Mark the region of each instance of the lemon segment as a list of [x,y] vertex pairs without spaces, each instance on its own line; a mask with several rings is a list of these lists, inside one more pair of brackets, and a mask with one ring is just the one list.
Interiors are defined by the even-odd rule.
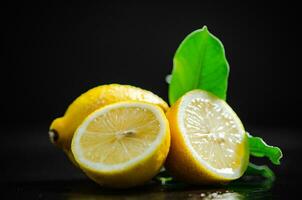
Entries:
[[169,125],[164,113],[160,107],[151,104],[138,102],[123,102],[113,104],[97,110],[88,116],[79,127],[75,133],[72,142],[72,152],[78,164],[88,176],[101,185],[112,187],[129,187],[141,184],[149,180],[158,173],[164,162],[167,156],[170,144],[170,140]]
[[168,112],[167,115],[171,128],[171,148],[166,165],[173,175],[183,180],[193,183],[222,182],[236,179],[240,177],[247,167],[249,156],[247,140],[246,134],[243,125],[235,113],[224,101],[205,91],[195,90],[186,94],[176,102]]

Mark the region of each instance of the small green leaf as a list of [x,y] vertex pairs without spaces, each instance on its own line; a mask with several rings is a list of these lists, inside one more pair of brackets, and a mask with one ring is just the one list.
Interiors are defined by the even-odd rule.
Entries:
[[281,159],[283,155],[281,149],[277,147],[273,146],[271,146],[265,143],[262,138],[258,137],[254,137],[247,133],[248,134],[249,142],[250,155],[257,157],[268,157],[273,164],[278,165],[280,164],[280,159]]
[[154,177],[155,180],[160,182],[163,185],[167,184],[167,183],[172,181],[173,179],[173,177],[169,174],[165,168],[162,168],[160,172]]
[[248,167],[245,173],[247,175],[259,175],[263,177],[267,178],[273,181],[275,180],[275,175],[273,171],[271,169],[265,165],[259,166],[252,163],[249,163]]
[[163,177],[157,176],[156,179],[157,180],[162,184],[160,185],[164,185],[173,180],[173,178],[171,177]]
[[180,45],[177,50],[173,60],[172,78],[169,87],[169,101],[171,105],[179,98],[187,92],[196,89],[202,89],[210,92],[222,99],[226,99],[228,75],[229,73],[229,66],[225,56],[225,53],[223,45],[216,37],[209,32],[205,25],[203,28],[195,31],[188,35]]

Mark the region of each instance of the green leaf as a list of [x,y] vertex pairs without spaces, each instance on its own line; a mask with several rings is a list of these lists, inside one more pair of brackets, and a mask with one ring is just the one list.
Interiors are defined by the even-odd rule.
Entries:
[[280,159],[281,159],[283,155],[281,149],[277,147],[273,146],[271,146],[265,143],[262,138],[258,137],[254,137],[247,133],[248,135],[249,147],[250,151],[250,155],[257,157],[268,157],[273,164],[278,165],[280,164]]
[[154,177],[154,180],[158,181],[163,185],[167,184],[167,183],[172,181],[173,179],[173,177],[169,174],[165,168],[162,168],[160,172]]
[[265,165],[259,166],[252,163],[249,163],[247,170],[246,169],[245,175],[259,175],[271,180],[272,181],[276,180],[275,179],[275,175],[273,171],[268,167]]
[[196,89],[202,89],[210,92],[222,99],[226,99],[228,75],[229,73],[229,66],[225,56],[225,53],[223,45],[216,37],[209,32],[205,25],[203,28],[195,31],[188,35],[180,45],[177,50],[173,60],[173,66],[171,82],[169,86],[169,101],[171,105],[179,98],[187,92]]
[[171,177],[166,177],[156,176],[156,180],[160,182],[162,186],[163,185],[164,185],[173,180],[173,178]]

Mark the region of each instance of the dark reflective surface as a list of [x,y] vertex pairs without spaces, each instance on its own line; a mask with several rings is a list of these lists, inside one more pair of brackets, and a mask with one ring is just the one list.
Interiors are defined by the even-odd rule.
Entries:
[[[0,149],[2,161],[6,161],[1,166],[1,186],[5,199],[109,199],[182,199],[292,199],[299,197],[299,179],[301,175],[300,168],[300,157],[301,150],[300,145],[301,137],[298,137],[297,130],[275,129],[256,129],[252,130],[255,134],[262,132],[275,133],[273,137],[259,134],[269,143],[278,145],[283,149],[284,157],[280,166],[271,166],[275,172],[277,178],[274,182],[258,177],[244,177],[227,185],[209,186],[192,186],[177,182],[170,183],[166,185],[161,185],[157,182],[153,181],[141,187],[125,190],[110,190],[99,186],[87,178],[65,158],[62,152],[51,145],[47,137],[47,130],[39,129],[34,130],[23,130],[25,134],[17,134],[14,132],[7,132],[4,137]],[[291,131],[296,131],[295,137],[288,137]],[[257,163],[265,163],[265,159],[257,159]]]
[[149,183],[144,186],[125,190],[115,190],[102,188],[87,179],[81,180],[59,181],[44,181],[28,182],[9,184],[4,187],[10,198],[29,199],[34,199],[38,198],[45,199],[105,199],[103,200],[112,199],[159,199],[157,200],[166,199],[242,199],[253,199],[257,198],[266,199],[273,196],[270,190],[272,185],[265,185],[257,183],[247,182],[243,180],[239,181],[234,184],[222,186],[191,186],[180,183],[176,183],[165,185],[161,185],[154,182]]

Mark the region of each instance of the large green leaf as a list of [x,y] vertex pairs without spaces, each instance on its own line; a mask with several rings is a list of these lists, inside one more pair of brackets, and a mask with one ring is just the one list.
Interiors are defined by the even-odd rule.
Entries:
[[196,89],[202,89],[211,92],[222,99],[226,99],[227,85],[229,70],[229,66],[225,56],[224,48],[221,42],[213,35],[208,31],[207,27],[203,27],[203,28],[195,31],[188,35],[180,45],[177,50],[173,60],[173,67],[171,81],[169,87],[169,101],[171,105],[179,98],[187,92]]

